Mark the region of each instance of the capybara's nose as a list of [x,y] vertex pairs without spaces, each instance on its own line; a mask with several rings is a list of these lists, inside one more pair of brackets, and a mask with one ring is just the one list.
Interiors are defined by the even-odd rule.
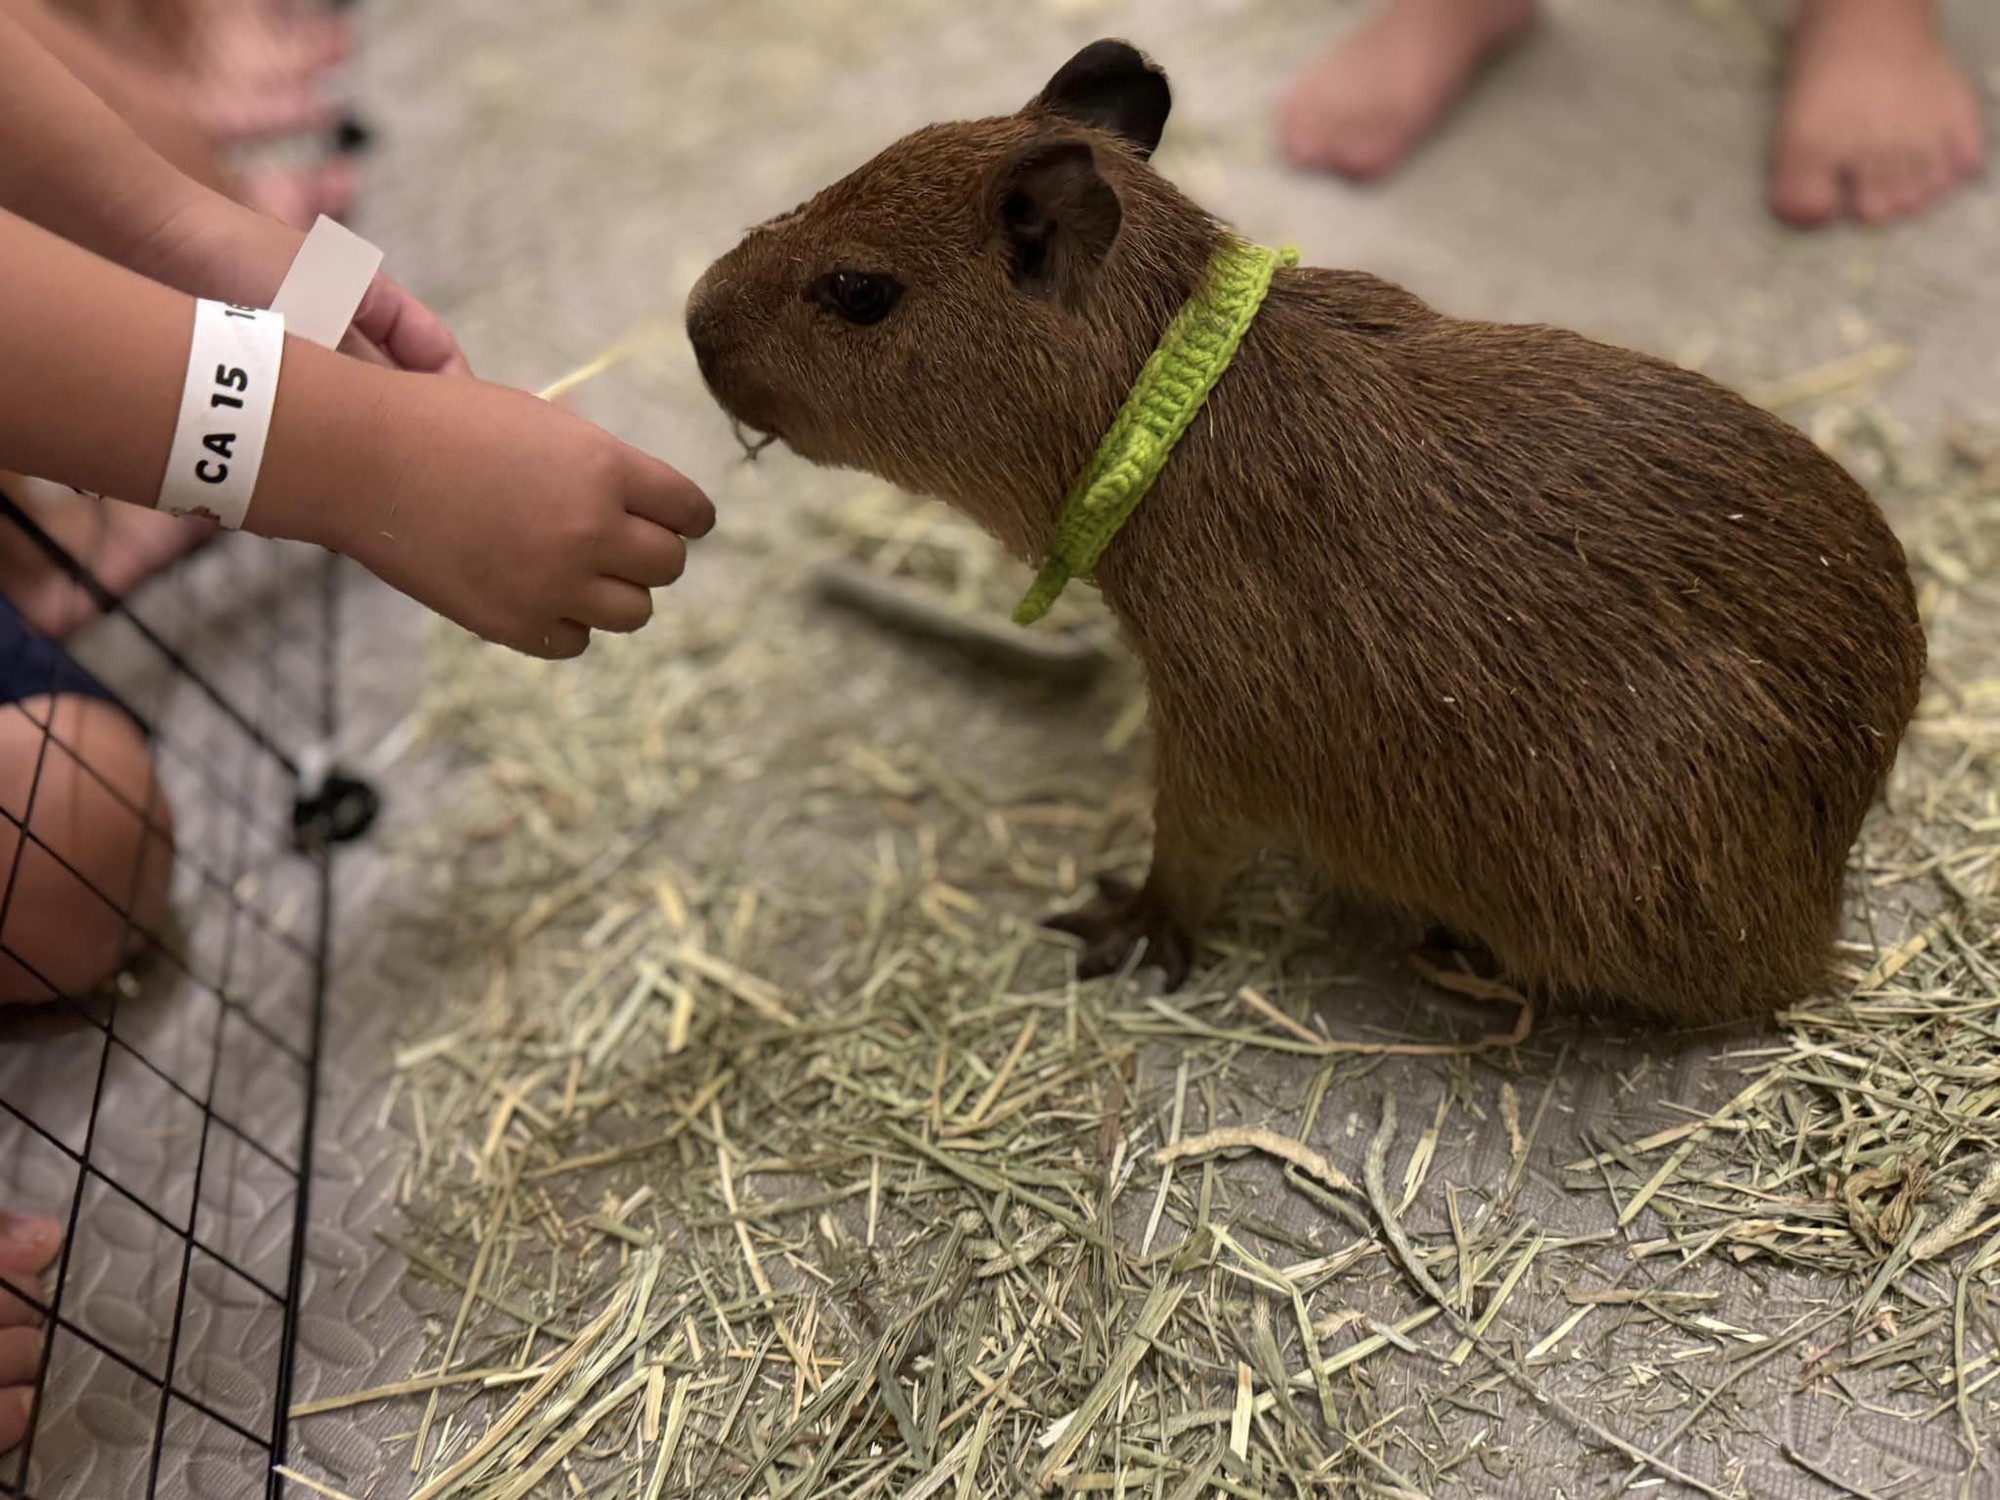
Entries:
[[704,378],[711,374],[718,350],[723,299],[716,267],[711,267],[696,284],[689,295],[685,315],[686,330]]
[[720,393],[718,382],[728,342],[723,326],[726,320],[717,313],[715,302],[691,300],[688,308],[687,331],[701,377],[712,392]]
[[712,387],[715,383],[718,360],[716,351],[711,343],[698,336],[691,327],[690,335],[696,357],[698,369],[704,381]]

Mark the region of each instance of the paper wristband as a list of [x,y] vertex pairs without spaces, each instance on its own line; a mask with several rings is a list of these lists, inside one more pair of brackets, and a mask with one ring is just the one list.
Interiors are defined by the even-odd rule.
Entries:
[[380,250],[322,214],[304,241],[270,307],[284,318],[288,332],[330,349],[337,346],[349,327],[384,258]]
[[206,516],[233,530],[241,527],[254,491],[275,399],[283,353],[284,319],[277,313],[203,299],[197,301],[187,376],[158,508],[173,514]]
[[346,333],[381,263],[383,252],[322,214],[300,248],[267,313],[234,305],[198,301],[195,333],[181,411],[159,508],[176,514],[207,514],[233,530],[243,524],[261,465],[287,331],[332,350]]

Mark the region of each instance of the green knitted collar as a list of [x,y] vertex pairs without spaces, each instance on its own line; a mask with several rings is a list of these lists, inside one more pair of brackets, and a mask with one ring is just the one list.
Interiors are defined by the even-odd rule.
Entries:
[[1057,526],[1050,557],[1015,610],[1013,620],[1024,627],[1045,616],[1072,577],[1088,578],[1101,556],[1164,469],[1173,449],[1230,363],[1263,302],[1276,267],[1297,264],[1297,250],[1275,251],[1234,241],[1213,260],[1206,284],[1181,308],[1148,361],[1088,469],[1076,483]]

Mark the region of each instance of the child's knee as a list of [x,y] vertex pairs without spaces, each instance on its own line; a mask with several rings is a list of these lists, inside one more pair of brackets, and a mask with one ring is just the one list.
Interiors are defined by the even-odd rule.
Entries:
[[0,705],[0,897],[7,905],[0,927],[0,1004],[34,1001],[88,991],[115,971],[139,929],[154,928],[164,912],[173,856],[172,822],[144,735],[121,710],[101,699],[66,694]]

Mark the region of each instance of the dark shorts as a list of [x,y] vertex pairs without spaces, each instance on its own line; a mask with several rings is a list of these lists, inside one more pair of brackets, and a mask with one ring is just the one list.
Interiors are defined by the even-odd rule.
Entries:
[[87,697],[115,703],[113,695],[89,673],[70,658],[60,645],[33,629],[10,602],[0,596],[0,706],[39,696],[60,694]]

